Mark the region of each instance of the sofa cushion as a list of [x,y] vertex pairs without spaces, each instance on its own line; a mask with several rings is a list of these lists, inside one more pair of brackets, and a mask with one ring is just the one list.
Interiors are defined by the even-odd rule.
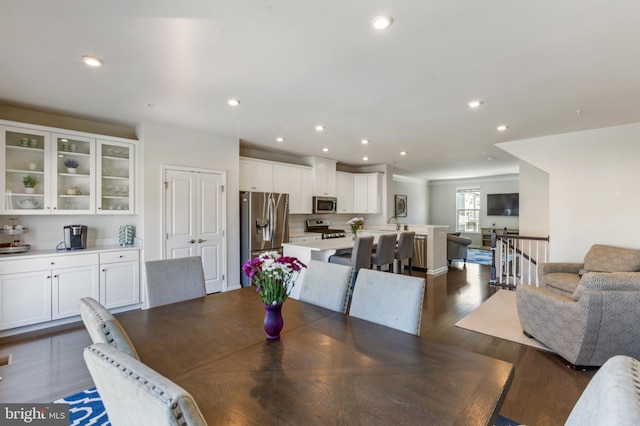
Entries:
[[640,271],[640,250],[617,247],[597,244],[594,244],[587,253],[584,260],[584,267],[587,271],[602,272],[631,272]]
[[580,278],[577,274],[560,272],[545,274],[545,282],[551,291],[562,294],[567,295],[573,294],[580,282]]

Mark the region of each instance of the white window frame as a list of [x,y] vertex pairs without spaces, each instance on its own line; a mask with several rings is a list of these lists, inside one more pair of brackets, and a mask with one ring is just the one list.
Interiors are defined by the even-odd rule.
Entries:
[[[480,222],[481,196],[481,189],[478,187],[472,187],[468,188],[456,188],[456,232],[475,233],[481,233]],[[460,206],[460,196],[466,194],[475,194],[475,200],[476,204],[475,208],[470,208],[466,205]],[[477,219],[477,221],[470,220],[461,221],[461,217],[472,218],[474,215]],[[469,229],[468,223],[476,223],[475,229]]]

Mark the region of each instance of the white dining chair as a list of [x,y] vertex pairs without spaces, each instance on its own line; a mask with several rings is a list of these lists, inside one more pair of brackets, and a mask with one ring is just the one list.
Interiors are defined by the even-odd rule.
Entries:
[[310,260],[307,265],[307,269],[303,278],[299,295],[299,300],[339,312],[345,313],[346,311],[352,273],[352,268],[348,266],[314,260]]
[[151,261],[146,261],[147,301],[149,308],[196,298],[206,296],[206,291],[204,273],[200,255],[180,258]]
[[144,425],[197,426],[206,426],[206,422],[194,399],[186,390],[134,358],[105,343],[96,343],[84,349],[84,359],[105,408],[110,424],[114,426]]
[[112,346],[139,360],[139,356],[132,342],[124,329],[119,322],[106,308],[93,298],[85,297],[78,300],[77,305],[79,308],[82,320],[91,338],[93,343],[104,343]]
[[387,273],[369,269],[362,269],[358,275],[353,292],[349,314],[351,316],[420,336],[422,308],[425,288],[425,279],[417,277]]

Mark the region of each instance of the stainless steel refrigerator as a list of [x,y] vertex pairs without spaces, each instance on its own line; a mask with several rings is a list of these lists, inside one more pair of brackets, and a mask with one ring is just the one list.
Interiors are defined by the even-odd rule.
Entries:
[[[249,259],[256,258],[262,251],[277,251],[282,253],[282,244],[289,241],[289,195],[277,193],[249,192],[240,192],[240,225],[241,233],[240,237],[241,261],[240,267]],[[241,278],[242,286],[251,285],[248,278],[241,270]]]

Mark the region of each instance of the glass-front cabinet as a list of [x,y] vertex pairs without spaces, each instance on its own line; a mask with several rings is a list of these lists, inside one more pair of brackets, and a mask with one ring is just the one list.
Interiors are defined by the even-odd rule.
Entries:
[[123,140],[96,139],[89,136],[59,133],[9,126],[0,126],[0,152],[4,153],[0,161],[0,188],[4,189],[0,202],[0,214],[135,214],[134,188],[136,145]]
[[133,180],[135,155],[134,146],[130,144],[112,141],[98,140],[99,161],[97,195],[98,199],[97,212],[104,214],[130,214],[134,212],[134,200],[133,196],[134,192]]
[[33,214],[47,212],[50,205],[49,193],[50,179],[50,133],[33,130],[2,126],[0,141],[1,149],[4,158],[0,165],[0,186],[3,190],[3,196],[0,202],[0,210],[6,213]]

